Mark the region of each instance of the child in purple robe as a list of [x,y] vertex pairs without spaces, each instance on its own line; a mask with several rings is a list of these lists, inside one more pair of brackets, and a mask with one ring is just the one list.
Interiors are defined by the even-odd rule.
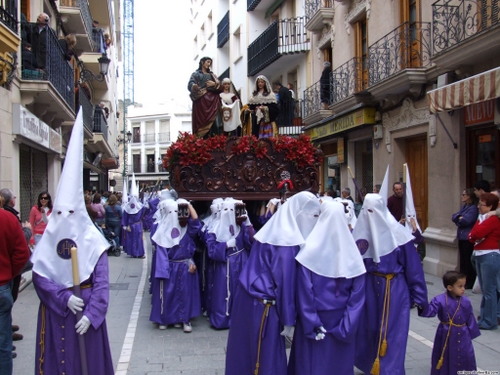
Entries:
[[431,375],[439,375],[456,374],[462,371],[477,371],[476,362],[472,340],[481,335],[476,321],[470,300],[464,294],[465,290],[466,276],[456,271],[448,271],[443,277],[443,284],[447,291],[433,298],[427,308],[419,309],[419,316],[432,317],[437,315],[440,321],[435,336],[431,362]]

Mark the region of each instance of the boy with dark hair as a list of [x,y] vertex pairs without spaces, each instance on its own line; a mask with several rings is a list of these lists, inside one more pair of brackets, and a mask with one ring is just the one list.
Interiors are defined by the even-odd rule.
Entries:
[[474,192],[478,198],[479,198],[482,193],[488,193],[491,191],[491,187],[489,182],[485,180],[478,180],[474,185]]
[[472,340],[480,335],[479,327],[475,319],[473,309],[470,300],[464,295],[465,289],[466,276],[456,271],[447,271],[443,277],[443,284],[447,291],[433,298],[427,308],[419,309],[419,315],[425,317],[433,317],[437,315],[441,322],[438,326],[434,341],[431,363],[431,375],[444,374],[456,374],[462,371],[476,371],[477,369],[473,345]]

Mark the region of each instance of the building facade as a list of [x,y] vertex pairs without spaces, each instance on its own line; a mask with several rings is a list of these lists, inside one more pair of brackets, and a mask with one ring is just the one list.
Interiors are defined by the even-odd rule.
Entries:
[[171,144],[175,142],[180,132],[186,132],[191,133],[191,110],[180,103],[173,103],[154,105],[144,105],[137,104],[127,107],[127,126],[126,133],[130,132],[130,140],[125,147],[121,145],[120,154],[127,152],[128,165],[112,171],[112,178],[118,182],[113,189],[122,191],[124,177],[129,180],[133,173],[141,189],[154,185],[166,186],[170,184],[169,179],[169,174],[163,167],[162,160]]
[[[192,0],[194,35],[194,67],[201,56],[214,57],[214,72],[228,74],[245,103],[252,91],[256,75],[263,74],[271,81],[293,82],[300,102],[302,128],[322,150],[325,156],[321,172],[321,190],[350,188],[354,192],[358,186],[356,200],[382,182],[386,169],[390,164],[390,183],[403,180],[403,164],[408,165],[418,219],[426,240],[425,271],[438,275],[457,267],[458,257],[455,226],[450,218],[460,207],[462,190],[481,179],[489,181],[492,188],[500,188],[500,101],[500,44],[498,0],[437,0],[294,0],[203,1]],[[327,80],[321,80],[326,62],[330,63]]]
[[[85,145],[84,166],[84,188],[108,189],[108,169],[117,166],[116,134],[118,113],[117,108],[117,64],[121,60],[119,0],[59,0],[10,0],[0,2],[0,135],[1,139],[0,160],[0,186],[12,189],[18,198],[18,208],[24,221],[28,219],[29,211],[41,191],[46,190],[55,196],[64,159],[65,151],[77,113],[83,111]],[[74,47],[67,48],[76,39]]]

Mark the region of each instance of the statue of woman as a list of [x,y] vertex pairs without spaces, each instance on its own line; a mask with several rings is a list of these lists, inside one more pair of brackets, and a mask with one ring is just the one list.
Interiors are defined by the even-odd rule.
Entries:
[[198,69],[192,74],[188,83],[188,89],[190,92],[190,96],[193,102],[192,117],[192,130],[193,134],[203,137],[209,134],[216,134],[220,133],[221,123],[219,112],[221,105],[221,101],[219,95],[221,86],[217,77],[210,69],[212,63],[212,59],[208,57],[204,57],[200,60]]

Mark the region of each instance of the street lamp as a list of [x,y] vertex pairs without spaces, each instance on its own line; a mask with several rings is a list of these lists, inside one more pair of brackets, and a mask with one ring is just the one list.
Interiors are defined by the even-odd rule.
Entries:
[[120,143],[118,144],[123,143],[124,147],[123,168],[123,170],[122,175],[124,179],[127,173],[127,160],[126,156],[127,150],[127,144],[131,142],[132,138],[132,134],[130,130],[125,133],[125,130],[122,130],[121,133],[126,135],[124,135],[123,139],[120,134],[117,138],[117,142]]
[[84,62],[80,60],[78,64],[80,71],[80,77],[79,82],[87,82],[95,80],[100,82],[104,81],[105,77],[107,74],[109,69],[109,65],[111,60],[107,57],[106,53],[103,53],[101,57],[98,60],[99,64],[99,68],[100,74],[95,75],[89,70],[85,67]]

